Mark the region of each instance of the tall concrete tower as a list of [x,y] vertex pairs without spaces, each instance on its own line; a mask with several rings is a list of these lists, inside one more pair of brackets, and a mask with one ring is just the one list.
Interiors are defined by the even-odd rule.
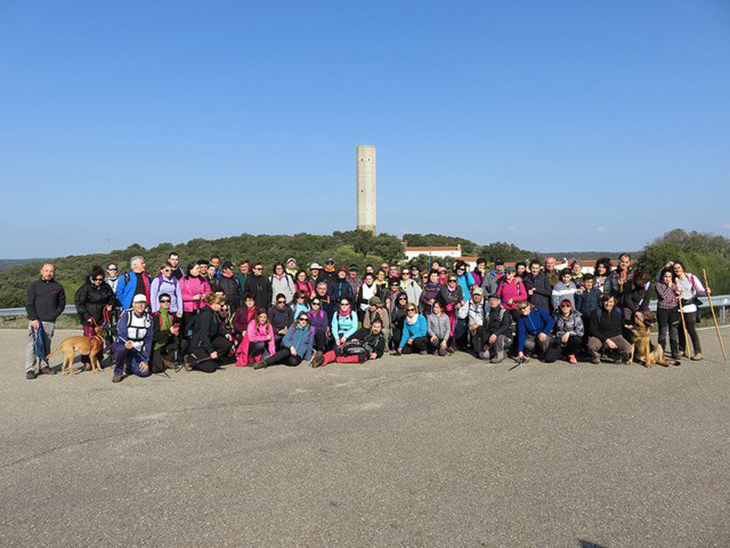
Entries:
[[356,181],[357,215],[357,229],[376,233],[376,150],[375,146],[356,146]]

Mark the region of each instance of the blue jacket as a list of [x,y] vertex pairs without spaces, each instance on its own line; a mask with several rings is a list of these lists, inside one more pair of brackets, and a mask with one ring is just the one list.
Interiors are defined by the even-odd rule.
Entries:
[[284,336],[282,342],[283,346],[286,348],[294,347],[298,356],[302,357],[303,360],[308,360],[311,358],[313,346],[313,336],[314,332],[311,328],[301,329],[296,325],[292,325]]
[[471,272],[467,272],[463,275],[457,275],[458,284],[462,289],[463,297],[466,302],[471,298],[471,294],[470,289],[475,283],[474,279]]
[[408,339],[415,339],[419,337],[427,336],[427,322],[425,317],[421,314],[415,324],[411,325],[406,321],[404,321],[403,328],[403,335],[399,347],[402,348],[406,345]]
[[517,348],[518,352],[523,351],[527,334],[529,334],[535,337],[541,332],[547,334],[551,333],[555,324],[554,320],[547,312],[540,308],[533,307],[529,316],[520,315],[518,319],[517,326],[518,343]]
[[339,340],[342,337],[348,338],[357,331],[358,325],[358,319],[354,308],[348,316],[342,316],[339,311],[335,312],[332,318],[331,325],[331,331],[334,337]]
[[[134,272],[128,272],[119,277],[116,289],[116,296],[123,310],[131,308],[133,298],[136,292],[137,277]],[[146,283],[145,293],[147,299],[148,307],[150,304],[150,289],[151,279],[146,273],[142,273]]]

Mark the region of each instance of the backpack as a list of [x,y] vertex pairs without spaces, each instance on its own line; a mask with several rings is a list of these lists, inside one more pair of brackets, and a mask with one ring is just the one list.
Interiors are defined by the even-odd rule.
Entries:
[[346,356],[355,356],[364,354],[368,356],[375,350],[368,344],[363,342],[357,341],[348,341],[341,347],[340,351],[341,355]]

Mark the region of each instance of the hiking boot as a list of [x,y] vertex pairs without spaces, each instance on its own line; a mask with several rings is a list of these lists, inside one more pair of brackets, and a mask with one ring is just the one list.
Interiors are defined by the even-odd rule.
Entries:
[[315,368],[319,367],[322,365],[324,360],[323,355],[321,351],[316,351],[310,361],[310,367]]
[[26,372],[26,379],[31,380],[35,379],[37,378],[39,374],[37,371],[33,370],[29,370],[27,371]]
[[450,356],[451,355],[455,352],[455,348],[453,347],[449,347],[447,348],[447,352]]
[[265,360],[261,360],[261,361],[254,363],[253,368],[255,370],[266,368],[268,365]]
[[704,359],[702,354],[701,353],[697,353],[693,355],[692,354],[691,361],[701,361]]
[[427,353],[427,351],[425,350],[421,350],[420,352],[419,350],[419,355],[426,355]]
[[82,368],[82,371],[92,371],[92,367],[90,363],[88,364],[84,364]]
[[679,358],[681,358],[685,356],[685,352],[683,350],[679,350],[674,357]]
[[572,354],[568,356],[568,362],[572,364],[577,364],[577,359],[575,355],[573,354]]
[[114,374],[112,380],[113,383],[118,383],[122,381],[123,377],[121,374]]
[[163,365],[165,369],[174,369],[175,367],[175,365],[173,361],[167,360],[163,360]]
[[592,357],[591,359],[591,363],[594,364],[599,364],[600,362],[600,358],[598,357]]
[[482,351],[478,352],[478,358],[482,360],[486,360],[489,359],[489,353],[485,351]]
[[500,357],[495,357],[490,360],[490,363],[493,364],[498,364],[504,361],[504,356]]
[[48,366],[45,366],[40,369],[40,374],[49,375],[55,375],[56,373],[56,371]]

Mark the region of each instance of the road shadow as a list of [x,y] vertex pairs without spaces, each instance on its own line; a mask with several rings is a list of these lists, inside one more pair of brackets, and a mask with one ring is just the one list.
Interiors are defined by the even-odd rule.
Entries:
[[580,548],[605,548],[604,545],[592,542],[582,539],[578,539],[579,545]]

